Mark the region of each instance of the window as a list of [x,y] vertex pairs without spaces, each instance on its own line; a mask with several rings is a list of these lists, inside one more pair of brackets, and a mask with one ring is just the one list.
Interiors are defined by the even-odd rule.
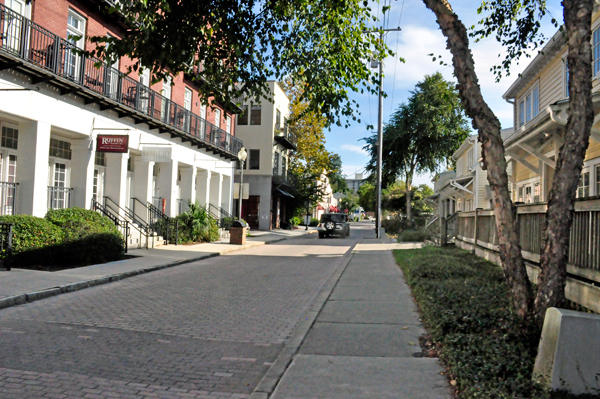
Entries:
[[226,132],[229,134],[231,134],[231,118],[230,116],[226,116]]
[[258,170],[260,167],[260,151],[259,149],[251,150],[253,149],[249,150],[249,169],[254,170]]
[[517,190],[517,202],[528,203],[526,204],[537,203],[542,201],[541,193],[541,183],[539,178],[535,178],[519,184]]
[[540,182],[536,182],[535,184],[534,182],[533,193],[533,202],[536,203],[540,202],[541,200],[541,184]]
[[241,107],[243,111],[242,112],[242,113],[238,115],[237,122],[238,125],[248,125],[248,105],[242,105]]
[[524,102],[523,100],[519,102],[519,126],[523,126],[524,125],[525,117],[525,111]]
[[18,130],[9,127],[3,126],[2,129],[1,146],[6,148],[17,149],[18,145]]
[[518,189],[517,202],[524,202],[524,186],[520,186]]
[[[73,46],[82,49],[84,48],[85,40],[85,18],[73,10],[69,9],[67,25],[67,42]],[[64,53],[65,65],[64,63],[65,74],[74,79],[79,76],[80,62],[80,56],[71,48],[67,48]]]
[[285,177],[287,176],[287,158],[284,156],[282,156],[282,161],[281,163],[282,171],[281,175]]
[[100,166],[106,166],[106,158],[105,153],[101,152],[96,152],[95,155],[95,165]]
[[261,125],[261,105],[252,105],[251,107],[250,124],[253,125]]
[[276,119],[275,124],[276,122],[276,127],[281,127],[281,113],[277,108],[276,113]]
[[50,147],[49,156],[56,157],[70,160],[72,154],[71,147],[71,143],[51,138],[50,143]]
[[519,102],[519,126],[523,126],[534,118],[539,114],[539,87],[536,83],[536,85],[523,95],[521,100]]
[[93,198],[96,199],[98,198],[98,192],[99,174],[99,170],[97,169],[94,170],[93,181]]
[[596,175],[596,195],[600,195],[600,165],[596,165],[595,169]]
[[279,153],[277,152],[274,153],[273,171],[273,175],[278,175],[279,173]]
[[221,110],[219,109],[215,109],[215,125],[220,128],[221,118]]
[[129,172],[133,172],[134,170],[133,162],[131,157],[129,157],[127,163],[127,171]]
[[600,27],[593,32],[593,40],[592,44],[593,50],[593,76],[597,76],[598,72],[600,72]]
[[467,167],[473,167],[474,163],[474,148],[470,148],[467,153]]
[[192,97],[192,91],[188,88],[186,86],[184,94],[184,109],[191,111]]
[[582,171],[582,173],[579,180],[577,188],[577,198],[582,198],[587,197],[589,196],[590,174],[589,169]]
[[169,101],[171,100],[172,86],[172,79],[173,78],[169,77],[164,80],[162,85],[161,94],[164,98],[161,103],[161,118],[164,122],[169,112]]
[[567,58],[564,59],[565,77],[565,98],[569,98],[569,75],[570,77],[568,63]]

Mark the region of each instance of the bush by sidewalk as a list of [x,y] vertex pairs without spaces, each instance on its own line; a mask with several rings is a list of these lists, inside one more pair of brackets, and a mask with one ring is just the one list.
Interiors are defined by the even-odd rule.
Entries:
[[448,369],[450,380],[454,382],[458,398],[501,398],[506,399],[529,398],[550,398],[549,394],[531,380],[539,337],[539,333],[533,333],[529,336],[524,334],[511,307],[501,268],[461,249],[428,246],[419,250],[395,250],[394,255],[415,297],[424,323],[430,334],[442,361]]
[[118,230],[110,220],[93,211],[78,208],[49,211],[45,219],[27,215],[0,216],[0,222],[13,223],[13,267],[48,270],[55,270],[101,263],[122,259],[124,252],[123,238]]

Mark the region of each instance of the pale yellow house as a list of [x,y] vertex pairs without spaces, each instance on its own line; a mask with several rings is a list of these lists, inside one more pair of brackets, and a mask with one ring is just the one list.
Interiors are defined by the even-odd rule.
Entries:
[[[515,172],[511,179],[513,202],[532,203],[546,202],[554,174],[557,157],[568,116],[568,70],[566,62],[567,46],[563,33],[558,31],[539,55],[535,57],[519,78],[515,81],[504,95],[503,98],[514,105],[514,125],[516,126],[514,134],[505,141],[506,152],[510,163]],[[600,21],[600,11],[594,14],[592,43],[594,59],[593,99],[596,117],[577,192],[577,197],[582,198],[600,195]]]
[[[493,209],[492,194],[487,178],[487,171],[482,169],[481,152],[481,145],[477,140],[477,135],[472,135],[466,139],[454,153],[452,157],[456,164],[455,171],[448,171],[438,174],[433,181],[435,194],[429,198],[438,205],[437,215],[447,217],[458,211],[467,212],[477,209]],[[508,128],[501,131],[502,138],[505,139],[513,135],[513,128]],[[509,175],[513,172],[510,164],[508,170]]]

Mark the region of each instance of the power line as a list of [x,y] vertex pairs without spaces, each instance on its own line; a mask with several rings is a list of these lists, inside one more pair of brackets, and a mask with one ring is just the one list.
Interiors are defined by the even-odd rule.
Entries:
[[[393,86],[391,99],[390,106],[390,114],[392,114],[394,105],[395,81],[396,82],[395,76],[397,67],[398,53],[399,40],[396,41],[396,46],[394,67],[393,82]],[[403,11],[405,0],[402,0],[402,4],[398,22],[398,27],[400,27],[403,13]]]

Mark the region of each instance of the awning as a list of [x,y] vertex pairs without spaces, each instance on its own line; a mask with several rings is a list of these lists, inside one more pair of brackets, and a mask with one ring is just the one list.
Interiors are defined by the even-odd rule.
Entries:
[[317,210],[325,210],[323,206],[322,205],[318,205],[317,208]]
[[277,191],[283,195],[284,196],[291,197],[289,198],[293,198],[295,197],[291,194],[279,188],[276,188],[276,192]]

